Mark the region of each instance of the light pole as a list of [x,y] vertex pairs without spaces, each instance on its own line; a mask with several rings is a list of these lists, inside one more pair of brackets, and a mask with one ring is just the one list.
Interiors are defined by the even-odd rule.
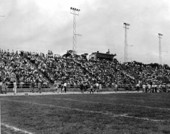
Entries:
[[130,28],[127,28],[131,25],[127,23],[122,23],[124,24],[125,32],[125,37],[124,46],[125,44],[124,49],[124,62],[128,62],[128,49],[127,36],[127,30]]
[[77,36],[78,36],[80,35],[76,33],[76,24],[77,26],[76,21],[76,16],[79,16],[80,9],[74,8],[75,7],[70,7],[70,12],[73,16],[73,48],[72,48],[75,53],[76,49],[77,41]]
[[159,64],[163,65],[162,64],[162,52],[161,41],[163,34],[159,33],[158,32],[159,44]]

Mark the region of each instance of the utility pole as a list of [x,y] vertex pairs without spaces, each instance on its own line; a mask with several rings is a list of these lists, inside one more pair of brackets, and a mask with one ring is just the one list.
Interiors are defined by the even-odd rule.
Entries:
[[76,24],[77,26],[76,21],[76,16],[79,16],[80,9],[75,8],[71,7],[70,8],[70,12],[73,16],[73,48],[72,48],[75,53],[76,49],[77,41],[77,36],[78,36],[80,35],[76,33]]
[[162,52],[161,41],[163,34],[159,33],[158,32],[159,44],[159,64],[163,65],[162,64]]
[[127,30],[130,28],[127,28],[131,25],[127,23],[122,23],[124,24],[125,32],[125,37],[124,46],[125,44],[124,49],[124,62],[128,62],[128,49],[127,36]]

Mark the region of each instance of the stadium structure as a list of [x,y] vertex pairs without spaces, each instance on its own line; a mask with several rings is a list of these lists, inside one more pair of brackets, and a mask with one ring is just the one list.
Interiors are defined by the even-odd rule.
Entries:
[[125,34],[124,63],[122,63],[117,59],[116,54],[112,54],[109,49],[106,53],[97,51],[91,54],[85,53],[77,55],[76,51],[77,37],[81,35],[76,33],[76,16],[79,15],[80,9],[71,7],[70,9],[73,16],[73,49],[68,51],[62,56],[55,54],[49,50],[47,54],[23,51],[12,51],[0,49],[0,134],[85,134],[137,134],[170,133],[170,78],[170,67],[166,64],[162,65],[161,40],[163,34],[159,33],[159,57],[160,63],[154,63],[146,64],[136,61],[128,62],[128,55],[127,50],[128,46],[127,39],[127,30],[130,24],[124,22]]

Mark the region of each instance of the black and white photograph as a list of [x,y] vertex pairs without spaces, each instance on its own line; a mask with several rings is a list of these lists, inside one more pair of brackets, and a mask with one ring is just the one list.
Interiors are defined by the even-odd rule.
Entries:
[[0,134],[170,134],[170,29],[170,0],[0,0]]

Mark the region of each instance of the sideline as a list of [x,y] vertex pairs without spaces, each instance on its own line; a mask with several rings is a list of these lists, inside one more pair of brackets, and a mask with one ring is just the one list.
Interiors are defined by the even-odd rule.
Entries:
[[[2,96],[34,96],[49,95],[62,95],[77,94],[90,94],[89,92],[83,92],[85,93],[78,92],[74,92],[68,91],[67,93],[61,92],[63,93],[59,92],[60,93],[54,92],[46,92],[38,93],[24,92],[20,92],[15,95],[13,95],[15,94],[11,92],[6,94],[0,94],[0,98]],[[105,91],[101,92],[95,92],[91,94],[121,94],[132,93],[144,93],[141,91],[142,92],[134,91]]]
[[26,134],[34,134],[34,133],[26,131],[27,130],[20,129],[16,127],[12,126],[9,125],[5,123],[1,123],[1,125],[7,128],[16,132],[20,132]]

